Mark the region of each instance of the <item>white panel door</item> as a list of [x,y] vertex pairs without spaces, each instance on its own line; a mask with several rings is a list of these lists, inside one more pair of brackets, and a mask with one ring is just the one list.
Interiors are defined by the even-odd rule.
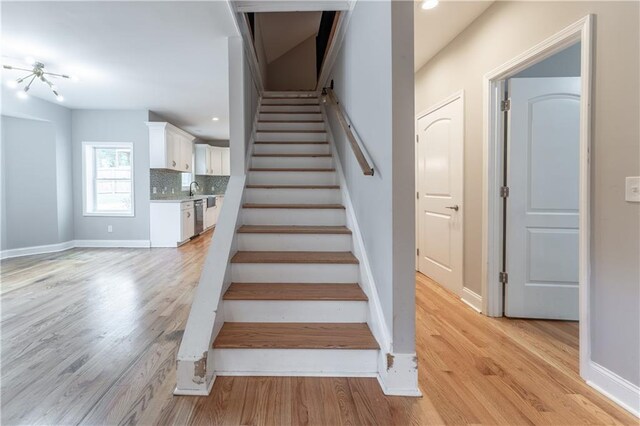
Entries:
[[506,228],[506,270],[509,279],[505,289],[505,315],[515,317],[578,320],[578,277],[579,175],[580,77],[560,78],[521,78],[509,80],[511,106],[508,128],[507,186],[511,189],[507,201]]
[[463,150],[463,100],[461,96],[436,110],[418,119],[417,177],[418,205],[418,270],[454,293],[461,295],[463,284]]

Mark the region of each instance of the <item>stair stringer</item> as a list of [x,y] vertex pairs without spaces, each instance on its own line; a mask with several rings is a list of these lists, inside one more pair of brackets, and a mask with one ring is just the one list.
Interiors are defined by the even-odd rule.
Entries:
[[238,250],[238,228],[244,223],[242,206],[245,202],[247,175],[251,162],[259,116],[262,96],[258,96],[257,105],[245,158],[245,173],[241,175],[232,175],[229,180],[225,194],[225,200],[215,227],[215,234],[205,260],[177,356],[176,365],[176,387],[173,395],[208,396],[216,377],[212,345],[225,321],[223,296],[231,284],[232,280],[231,258]]
[[383,391],[387,395],[410,396],[422,396],[418,386],[418,379],[417,358],[416,354],[397,354],[393,353],[392,337],[387,327],[379,296],[365,247],[364,242],[351,199],[332,130],[334,121],[329,119],[326,103],[320,101],[320,111],[326,124],[327,139],[333,156],[341,194],[346,211],[347,226],[352,232],[353,253],[360,261],[359,266],[360,286],[369,299],[368,307],[369,311],[367,323],[380,346],[378,357],[378,380]]

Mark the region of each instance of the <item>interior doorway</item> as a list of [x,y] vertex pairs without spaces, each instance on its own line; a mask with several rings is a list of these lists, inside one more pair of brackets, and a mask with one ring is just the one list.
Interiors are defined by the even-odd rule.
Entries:
[[463,93],[459,92],[417,116],[416,127],[416,197],[417,261],[416,269],[458,296],[462,296],[463,286],[463,163],[464,141],[464,100]]
[[[484,187],[482,276],[483,312],[490,316],[510,315],[525,318],[579,319],[580,371],[585,379],[590,375],[589,272],[590,186],[589,151],[591,132],[591,82],[593,18],[590,14],[485,75],[485,90]],[[579,53],[579,58],[573,60],[571,68],[579,70],[579,80],[570,80],[577,75],[531,75],[525,73],[543,68],[571,50]]]

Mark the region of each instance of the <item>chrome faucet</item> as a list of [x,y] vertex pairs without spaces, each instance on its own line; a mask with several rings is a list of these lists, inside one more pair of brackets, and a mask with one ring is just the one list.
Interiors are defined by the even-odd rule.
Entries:
[[196,181],[194,181],[190,183],[189,190],[189,196],[192,197],[195,195],[195,191],[191,188],[193,188],[193,184],[195,184],[196,191],[201,189],[199,185]]

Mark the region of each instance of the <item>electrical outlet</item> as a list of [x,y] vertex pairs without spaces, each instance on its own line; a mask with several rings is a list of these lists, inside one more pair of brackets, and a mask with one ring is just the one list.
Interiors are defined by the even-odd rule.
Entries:
[[625,200],[629,202],[640,202],[640,177],[626,177],[625,182]]
[[212,185],[211,190],[214,191],[215,189],[214,185],[213,187]]
[[152,193],[155,194],[157,194],[157,188],[155,187],[152,188]]
[[112,225],[108,225],[107,227],[107,231],[108,233],[112,233],[113,231],[113,227]]
[[174,194],[175,192],[175,191],[172,187],[171,193]]

